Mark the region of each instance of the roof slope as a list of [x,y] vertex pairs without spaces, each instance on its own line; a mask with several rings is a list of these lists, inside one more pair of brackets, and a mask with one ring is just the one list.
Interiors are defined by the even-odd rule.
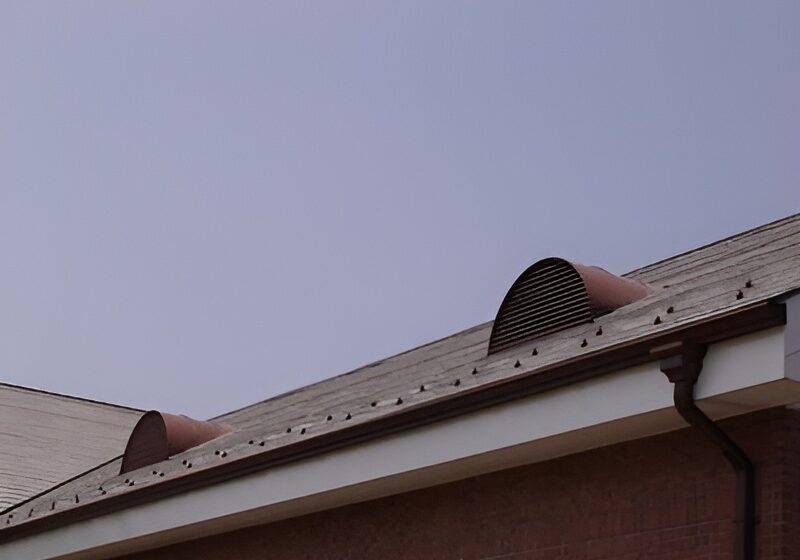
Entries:
[[[627,323],[636,323],[643,315],[650,324],[659,313],[666,324],[688,319],[704,312],[722,311],[739,305],[752,304],[754,296],[771,295],[799,286],[797,261],[800,250],[800,214],[634,271],[625,276],[653,285],[659,291],[638,304],[631,305],[598,320],[594,327],[583,325],[536,340],[539,364],[568,357],[581,351],[572,342],[580,333],[588,330],[592,343],[586,351],[597,349],[597,342],[605,346],[613,334],[609,322],[619,328],[619,339],[633,336],[634,332],[627,331]],[[368,365],[346,374],[331,378],[217,417],[215,421],[231,424],[240,430],[271,426],[288,428],[302,424],[312,409],[318,416],[327,410],[345,414],[375,399],[392,401],[424,383],[432,384],[462,372],[470,365],[483,365],[492,325],[490,321],[446,338]],[[747,298],[735,300],[736,293],[748,280],[752,281],[756,291],[749,289]],[[594,334],[598,324],[604,325],[604,336],[600,340]],[[763,263],[779,274],[776,278],[760,268]],[[667,322],[666,307],[673,305],[672,317]]]
[[122,453],[131,429],[142,411],[0,383],[0,511],[35,495]]
[[368,427],[388,419],[406,418],[444,402],[481,394],[516,381],[542,379],[564,365],[617,350],[639,341],[652,340],[721,317],[747,311],[757,304],[800,288],[800,214],[635,271],[627,275],[655,287],[651,295],[589,323],[541,337],[535,341],[487,356],[486,350],[492,322],[482,324],[452,336],[350,372],[218,417],[237,430],[158,464],[119,476],[112,467],[92,473],[63,489],[57,489],[25,505],[13,519],[0,515],[0,527],[22,526],[76,509],[99,510],[119,497],[156,496],[209,473],[233,472],[238,464],[262,469],[276,461],[292,459],[292,454],[322,448],[313,444],[343,437],[359,427]]

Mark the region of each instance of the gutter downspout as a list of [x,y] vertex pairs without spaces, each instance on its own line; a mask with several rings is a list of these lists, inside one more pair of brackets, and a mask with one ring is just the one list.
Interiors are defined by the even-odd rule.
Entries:
[[694,398],[694,387],[702,368],[707,346],[685,341],[680,341],[651,349],[651,354],[660,360],[660,368],[674,386],[673,397],[675,408],[690,425],[698,429],[716,446],[720,449],[735,472],[736,476],[736,487],[734,560],[755,560],[755,476],[753,464],[745,452],[696,405]]

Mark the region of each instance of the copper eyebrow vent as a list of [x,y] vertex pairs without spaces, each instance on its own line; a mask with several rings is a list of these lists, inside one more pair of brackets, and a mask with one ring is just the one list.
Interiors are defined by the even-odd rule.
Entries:
[[200,421],[181,415],[175,415],[153,411],[149,411],[141,417],[131,433],[123,457],[120,474],[157,463],[184,451],[216,438],[230,431],[227,427],[212,422]]
[[612,274],[599,267],[583,265],[552,257],[541,260],[531,266],[518,277],[504,298],[494,322],[487,352],[491,354],[544,335],[584,323],[591,322],[596,318],[643,298],[652,292],[652,288],[639,282]]

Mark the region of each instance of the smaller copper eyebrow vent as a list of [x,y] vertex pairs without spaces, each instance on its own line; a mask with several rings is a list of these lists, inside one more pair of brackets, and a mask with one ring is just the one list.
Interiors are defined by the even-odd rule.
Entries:
[[131,433],[123,457],[120,474],[124,473],[165,460],[171,456],[216,438],[230,431],[227,427],[207,421],[200,421],[181,415],[175,415],[153,411],[149,411],[141,417]]
[[572,263],[560,258],[547,258],[536,263],[523,272],[514,283],[505,297],[495,318],[487,352],[491,354],[543,335],[587,322],[646,296],[653,291],[650,287],[636,281],[614,275],[600,268]]

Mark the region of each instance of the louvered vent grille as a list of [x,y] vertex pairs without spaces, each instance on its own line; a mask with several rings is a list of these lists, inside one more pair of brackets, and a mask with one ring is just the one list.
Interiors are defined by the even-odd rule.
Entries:
[[510,289],[501,306],[494,323],[489,345],[490,354],[539,336],[575,325],[591,321],[593,317],[588,295],[580,274],[570,263],[561,259],[553,258],[540,261],[529,268],[520,276]]

